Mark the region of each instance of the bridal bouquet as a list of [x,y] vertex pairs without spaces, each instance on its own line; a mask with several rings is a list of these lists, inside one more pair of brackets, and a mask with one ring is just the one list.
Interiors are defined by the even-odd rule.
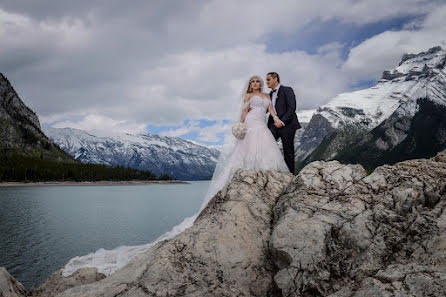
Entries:
[[243,123],[238,123],[232,126],[232,134],[238,139],[242,139],[245,137],[247,130],[246,125]]

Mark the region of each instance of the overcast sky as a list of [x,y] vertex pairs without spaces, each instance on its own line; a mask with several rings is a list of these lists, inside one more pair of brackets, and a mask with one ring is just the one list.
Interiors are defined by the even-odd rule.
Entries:
[[263,76],[271,70],[281,74],[282,83],[293,87],[297,96],[298,112],[314,109],[327,102],[338,93],[371,86],[381,75],[383,70],[395,67],[404,52],[415,53],[437,45],[446,47],[446,1],[412,0],[320,0],[302,1],[294,0],[274,1],[252,0],[174,1],[124,1],[0,0],[0,72],[7,76],[23,101],[37,113],[43,125],[110,132],[151,133],[181,137],[209,144],[220,144],[222,132],[229,130],[230,108],[238,98],[244,82],[254,73]]

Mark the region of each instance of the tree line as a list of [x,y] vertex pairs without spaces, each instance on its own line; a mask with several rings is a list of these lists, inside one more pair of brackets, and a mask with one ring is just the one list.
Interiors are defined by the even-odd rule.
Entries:
[[27,182],[48,181],[74,181],[78,182],[85,181],[102,181],[106,180],[111,181],[146,180],[171,180],[174,178],[166,173],[159,176],[148,170],[139,170],[120,166],[112,167],[104,165],[94,164],[85,164],[77,162],[59,162],[50,160],[46,160],[38,157],[27,156],[15,154],[16,155],[0,156],[0,182],[13,181]]

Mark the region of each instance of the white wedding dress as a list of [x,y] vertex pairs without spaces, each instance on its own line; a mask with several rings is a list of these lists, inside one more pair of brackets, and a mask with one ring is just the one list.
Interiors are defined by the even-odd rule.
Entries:
[[238,169],[242,169],[254,171],[267,170],[272,170],[284,172],[290,172],[274,138],[267,126],[266,115],[267,110],[271,102],[268,98],[264,98],[258,95],[255,95],[250,98],[249,104],[250,110],[247,115],[244,122],[247,128],[246,136],[241,140],[236,143],[234,149],[221,170],[221,173],[213,177],[207,196],[204,203],[205,204],[220,190],[231,180],[234,174]]

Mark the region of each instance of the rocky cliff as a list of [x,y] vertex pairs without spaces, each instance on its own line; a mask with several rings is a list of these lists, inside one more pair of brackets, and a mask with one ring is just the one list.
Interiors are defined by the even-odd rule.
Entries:
[[[446,296],[446,151],[430,159],[419,159],[379,167],[369,176],[361,165],[344,165],[336,161],[317,161],[306,166],[297,177],[283,173],[238,171],[231,182],[212,199],[196,220],[193,226],[175,237],[158,243],[135,258],[128,264],[107,277],[95,272],[95,268],[81,269],[65,279],[58,270],[38,289],[28,293],[33,296],[292,296],[366,297],[375,296]],[[20,287],[12,278],[0,279],[0,292],[6,292],[8,288],[17,288],[13,296],[21,296]]]
[[22,101],[6,77],[0,73],[0,156],[9,155],[13,153],[31,156],[39,156],[45,159],[60,160],[71,160],[71,158],[52,143],[42,131],[40,125],[37,115],[29,108]]

